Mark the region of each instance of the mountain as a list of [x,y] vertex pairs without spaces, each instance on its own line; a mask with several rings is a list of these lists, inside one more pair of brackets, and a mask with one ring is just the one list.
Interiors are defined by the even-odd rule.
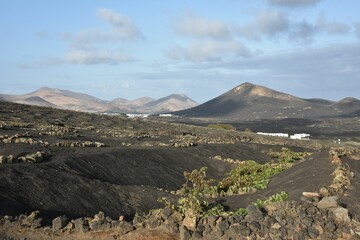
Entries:
[[12,102],[26,104],[31,105],[46,106],[79,111],[96,111],[103,110],[105,106],[105,102],[102,100],[86,94],[74,92],[66,90],[55,89],[44,87],[32,92],[27,94],[19,95],[7,95],[4,99]]
[[197,103],[185,95],[178,95],[174,94],[167,97],[156,100],[149,97],[144,97],[132,100],[128,100],[123,98],[116,98],[111,101],[106,101],[87,94],[75,92],[67,90],[55,89],[44,87],[30,93],[21,95],[12,95],[0,94],[0,100],[31,105],[44,106],[78,111],[93,112],[111,112],[134,113],[143,113],[152,114],[182,110],[186,108],[197,106]]
[[180,111],[174,112],[174,114],[189,117],[212,118],[223,118],[235,120],[277,119],[288,118],[312,118],[329,117],[353,115],[360,110],[360,100],[353,98],[347,98],[337,102],[320,99],[304,99],[270,89],[263,86],[248,83],[244,83],[209,101],[195,107]]
[[173,94],[166,97],[153,101],[150,101],[140,108],[144,112],[149,112],[151,111],[155,113],[161,113],[171,111],[177,111],[197,106],[198,105],[195,101],[183,94],[179,95],[180,94]]
[[131,112],[136,112],[140,111],[139,107],[140,108],[146,104],[150,102],[155,101],[155,99],[148,97],[143,97],[133,100],[128,100],[124,98],[116,98],[109,102],[110,107],[109,107],[112,111]]

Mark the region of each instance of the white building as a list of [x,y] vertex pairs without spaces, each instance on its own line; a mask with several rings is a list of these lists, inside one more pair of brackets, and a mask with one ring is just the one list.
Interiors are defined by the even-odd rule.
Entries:
[[290,135],[290,139],[305,140],[310,140],[310,134],[302,133],[296,133],[298,134]]
[[174,115],[172,114],[159,114],[159,117],[171,117]]
[[126,114],[127,117],[132,118],[147,118],[148,116],[148,114]]
[[280,137],[284,137],[288,138],[289,136],[289,134],[285,133],[270,133],[258,132],[256,133],[260,135],[273,136]]

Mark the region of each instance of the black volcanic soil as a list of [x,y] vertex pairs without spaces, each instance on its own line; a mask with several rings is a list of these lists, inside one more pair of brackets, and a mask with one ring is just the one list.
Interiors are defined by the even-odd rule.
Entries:
[[[168,192],[179,189],[184,182],[183,173],[206,166],[208,170],[207,174],[209,178],[221,178],[233,168],[232,164],[212,159],[216,154],[226,158],[245,160],[252,159],[262,163],[269,160],[268,154],[269,148],[276,149],[281,147],[241,141],[242,136],[239,132],[215,130],[199,127],[165,123],[154,121],[105,116],[6,103],[0,102],[1,107],[0,118],[0,136],[28,133],[32,140],[48,142],[48,146],[24,143],[0,143],[0,156],[12,155],[16,158],[42,150],[46,155],[44,161],[39,163],[8,163],[0,165],[0,213],[13,215],[38,210],[50,217],[66,214],[71,217],[90,216],[101,210],[114,218],[121,214],[132,215],[136,212],[147,211],[161,206],[156,200],[164,195],[172,200],[176,198]],[[106,147],[99,148],[91,147],[59,147],[56,142],[72,142],[96,141],[104,143]],[[170,145],[174,142],[205,140],[220,142],[216,144],[198,144],[194,147],[178,148]],[[236,141],[231,144],[219,144],[228,141]],[[127,147],[123,146],[124,142],[132,145]],[[157,146],[161,143],[169,146]]]
[[[285,145],[293,149],[311,151],[316,148],[325,148],[304,161],[273,177],[268,189],[251,194],[230,196],[219,200],[230,209],[244,207],[260,198],[264,199],[272,194],[287,191],[291,199],[298,199],[303,191],[317,191],[320,187],[329,185],[333,178],[334,167],[330,162],[327,147],[318,141],[296,141],[279,138],[261,137],[251,134],[234,131],[216,130],[208,128],[151,120],[129,119],[124,117],[99,115],[20,105],[0,102],[0,136],[12,136],[26,133],[35,143],[4,143],[0,141],[0,156],[12,155],[16,158],[42,150],[46,157],[41,163],[10,163],[0,164],[0,215],[14,215],[38,209],[48,219],[64,214],[72,218],[83,216],[91,216],[100,211],[104,211],[106,215],[116,218],[120,215],[132,216],[137,212],[147,211],[163,206],[156,200],[164,195],[175,202],[176,198],[170,191],[179,189],[184,182],[183,172],[207,166],[207,177],[220,179],[236,165],[213,159],[216,155],[239,160],[253,160],[263,163],[270,160],[268,156],[269,149],[279,149]],[[342,199],[343,203],[350,206],[351,215],[359,215],[360,209],[357,202],[359,185],[355,182],[352,196]],[[58,142],[84,142],[87,141],[104,143],[106,147],[70,147],[58,146]],[[358,175],[359,161],[349,160],[348,164]],[[176,147],[175,143],[183,144],[190,142],[196,145],[183,148]],[[39,144],[40,140],[49,144]]]

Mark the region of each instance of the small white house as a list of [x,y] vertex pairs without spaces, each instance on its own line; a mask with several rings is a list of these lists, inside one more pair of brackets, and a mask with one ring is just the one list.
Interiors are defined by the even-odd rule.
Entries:
[[296,133],[298,134],[290,135],[290,139],[303,140],[310,140],[310,134],[302,133]]
[[174,115],[172,114],[159,114],[159,117],[171,117]]
[[285,133],[270,133],[258,132],[256,133],[260,135],[273,136],[280,137],[284,137],[288,138],[289,136],[289,134]]
[[126,114],[127,117],[132,118],[147,118],[148,116],[148,114]]

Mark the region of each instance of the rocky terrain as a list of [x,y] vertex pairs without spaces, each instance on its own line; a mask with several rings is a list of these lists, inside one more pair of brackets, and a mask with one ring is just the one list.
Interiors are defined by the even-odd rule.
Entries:
[[[309,141],[294,140],[276,137],[262,136],[249,132],[160,121],[160,118],[132,119],[120,116],[100,115],[4,102],[0,102],[0,235],[2,239],[252,239],[357,239],[360,234],[359,179],[359,142],[355,135],[357,122],[348,120],[348,129],[340,146],[333,142],[333,135],[327,137],[326,129],[335,128],[334,133],[342,133],[337,119],[324,121],[318,130],[323,134],[314,137]],[[242,169],[250,169],[247,174],[242,173]],[[296,128],[301,132],[306,125]]]
[[196,102],[185,95],[181,94],[174,94],[156,100],[148,97],[144,97],[132,100],[128,100],[123,98],[116,98],[110,101],[106,101],[86,94],[65,90],[44,87],[30,93],[19,95],[12,95],[0,94],[0,100],[24,104],[39,106],[44,106],[78,111],[93,112],[120,113],[132,113],[155,114],[186,109],[198,105]]

